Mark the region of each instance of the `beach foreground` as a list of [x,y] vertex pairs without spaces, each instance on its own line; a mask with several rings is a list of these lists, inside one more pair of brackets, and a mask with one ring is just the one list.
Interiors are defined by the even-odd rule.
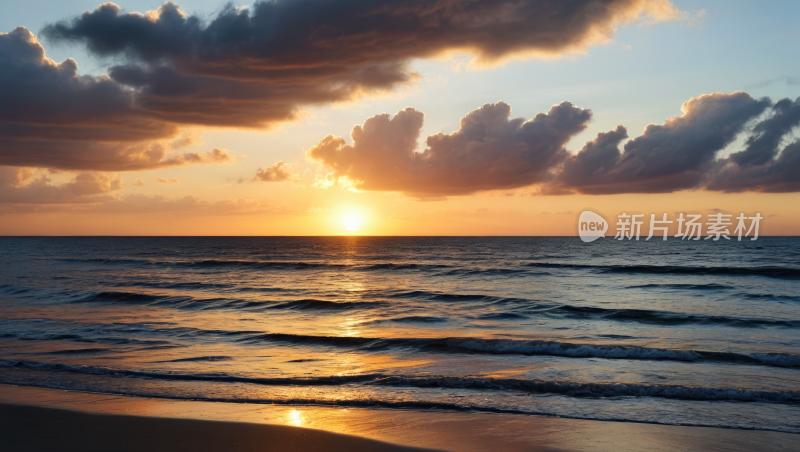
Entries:
[[166,400],[0,385],[0,429],[5,451],[72,450],[135,451],[139,450],[204,451],[234,450],[239,451],[330,451],[343,450],[366,451],[406,451],[428,449],[456,451],[610,451],[618,452],[651,450],[666,451],[792,451],[800,446],[800,435],[776,432],[578,420],[553,417],[470,413],[423,412],[410,410],[356,409],[298,406],[238,404]]
[[220,422],[118,415],[97,415],[64,410],[26,406],[0,405],[4,450],[35,451],[199,451],[224,451],[228,450],[247,451],[384,451],[399,452],[424,451],[424,449],[399,446],[368,439],[317,430],[286,426],[233,422]]

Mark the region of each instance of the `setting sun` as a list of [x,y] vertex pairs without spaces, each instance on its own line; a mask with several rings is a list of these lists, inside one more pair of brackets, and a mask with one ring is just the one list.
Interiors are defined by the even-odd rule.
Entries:
[[355,231],[360,227],[362,220],[360,216],[356,214],[352,214],[343,219],[343,223],[345,227],[348,231]]

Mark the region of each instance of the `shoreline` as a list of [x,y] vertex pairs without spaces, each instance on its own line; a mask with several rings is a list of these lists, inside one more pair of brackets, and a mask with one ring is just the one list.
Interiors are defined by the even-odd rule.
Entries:
[[0,384],[0,427],[5,444],[13,447],[3,450],[51,450],[57,445],[59,450],[104,450],[127,451],[165,448],[172,450],[289,450],[312,451],[322,450],[405,451],[437,450],[480,451],[601,451],[618,452],[648,450],[671,451],[693,450],[724,451],[790,451],[800,447],[800,434],[767,431],[584,420],[531,415],[433,412],[401,409],[345,408],[309,406],[260,405],[144,398]]
[[400,446],[370,439],[306,428],[266,424],[138,416],[115,414],[98,414],[62,409],[0,403],[0,430],[2,434],[3,450],[16,451],[92,451],[96,450],[120,452],[150,450],[189,451],[197,452],[230,450],[243,451],[263,451],[300,450],[312,452],[341,451],[430,452],[434,450]]

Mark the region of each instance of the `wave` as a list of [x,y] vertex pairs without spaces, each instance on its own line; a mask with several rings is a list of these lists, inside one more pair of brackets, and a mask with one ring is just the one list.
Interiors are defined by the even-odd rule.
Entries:
[[409,386],[424,388],[436,387],[443,388],[494,390],[513,390],[539,394],[559,394],[575,397],[605,398],[610,397],[654,397],[689,400],[716,401],[724,400],[731,401],[788,403],[800,403],[800,391],[767,391],[726,388],[691,387],[675,385],[657,385],[614,383],[581,383],[577,382],[530,379],[464,377],[443,376],[421,377],[389,376],[369,382],[369,384]]
[[[498,319],[527,318],[531,315],[544,315],[554,317],[624,321],[663,325],[702,324],[710,324],[737,327],[777,327],[796,328],[800,327],[800,320],[776,320],[715,315],[691,314],[676,312],[636,309],[612,309],[593,307],[565,305],[528,299],[499,297],[479,294],[453,294],[418,290],[390,294],[388,298],[402,298],[437,301],[484,302],[493,305],[511,305],[513,312],[492,313],[476,316],[485,319]],[[729,288],[729,286],[714,284],[649,284],[647,285],[630,287],[663,287],[706,290]]]
[[90,354],[105,353],[115,351],[115,349],[103,348],[84,348],[82,349],[69,349],[46,352],[42,354],[68,355],[79,355]]
[[637,285],[625,287],[626,289],[645,288],[643,289],[656,288],[680,289],[693,290],[719,290],[734,289],[733,286],[724,285],[713,283],[707,284],[651,284]]
[[[140,324],[94,324],[61,333],[44,332],[38,335],[30,333],[7,336],[21,340],[64,341],[146,346],[175,346],[171,342],[154,338],[142,339],[118,336],[122,334],[139,333],[148,335],[182,339],[194,337],[215,337],[246,344],[257,344],[265,342],[305,344],[309,345],[358,348],[366,351],[396,348],[410,348],[428,352],[495,354],[541,355],[575,358],[591,358],[699,362],[710,361],[737,364],[764,365],[778,367],[800,367],[800,355],[776,353],[742,353],[663,349],[620,344],[595,344],[537,340],[507,339],[491,339],[467,337],[433,338],[392,338],[336,336],[327,336],[251,331],[207,330],[188,327],[156,326]],[[411,316],[386,320],[391,321],[422,322],[439,321],[437,317],[424,317]]]
[[800,355],[785,354],[779,353],[755,353],[750,356],[766,364],[779,367],[800,367]]
[[326,310],[338,310],[381,307],[386,304],[378,301],[370,302],[341,302],[313,299],[303,299],[284,302],[276,301],[258,301],[222,298],[211,298],[205,299],[188,296],[177,296],[157,295],[134,292],[111,292],[107,291],[85,295],[72,301],[76,303],[96,302],[142,304],[153,306],[161,306],[182,309],[243,309],[247,310],[260,309]]
[[221,383],[245,383],[272,386],[336,386],[352,384],[432,388],[519,391],[534,394],[555,394],[586,398],[631,397],[651,397],[700,401],[729,401],[782,403],[795,404],[800,403],[800,391],[770,391],[728,388],[695,387],[679,385],[656,385],[625,383],[589,383],[554,380],[481,377],[437,376],[411,376],[382,374],[335,375],[331,376],[258,378],[223,374],[191,374],[137,371],[96,366],[37,362],[21,360],[0,360],[0,368],[23,368],[44,371],[53,371],[114,377],[190,381],[201,381]]
[[337,302],[314,299],[305,299],[276,304],[269,306],[269,309],[288,309],[311,310],[343,310],[361,308],[373,308],[386,305],[385,303],[379,302]]
[[793,279],[800,279],[800,269],[796,268],[771,266],[763,267],[703,267],[681,266],[658,266],[639,265],[635,266],[613,266],[604,270],[604,272],[611,273],[638,273],[661,274],[715,275],[746,276],[761,276],[774,278]]
[[179,265],[190,267],[198,267],[202,268],[211,267],[230,267],[230,266],[255,268],[262,269],[276,269],[303,270],[323,268],[347,268],[351,265],[332,263],[318,262],[288,261],[268,261],[246,260],[228,260],[208,259],[210,260],[188,261],[179,262]]
[[711,324],[735,327],[775,327],[800,328],[800,320],[773,320],[754,318],[745,318],[715,315],[690,314],[651,310],[631,309],[607,309],[603,308],[563,305],[546,311],[550,315],[561,313],[564,317],[586,319],[597,319],[623,321],[632,321],[640,323],[663,325],[706,324]]
[[400,317],[384,319],[379,319],[368,321],[363,324],[374,324],[391,322],[392,323],[440,323],[449,321],[447,318],[432,316],[403,316],[405,317]]
[[182,282],[166,281],[162,282],[142,281],[135,282],[117,282],[109,285],[112,287],[147,287],[169,289],[207,290],[208,289],[236,289],[237,287],[231,284],[195,282]]
[[800,301],[800,296],[777,295],[769,293],[767,294],[759,294],[745,293],[737,294],[746,298],[755,299],[772,299],[779,300],[796,301]]
[[132,292],[123,292],[105,291],[87,295],[75,301],[78,302],[116,302],[138,304],[168,301],[181,302],[193,300],[193,297],[183,296],[163,296]]
[[537,262],[532,262],[524,265],[531,267],[575,269],[595,269],[602,273],[630,273],[690,275],[713,275],[736,276],[760,276],[787,279],[800,279],[800,268],[775,266],[751,267],[714,267],[692,266],[677,266],[667,265],[663,266],[645,265],[598,265],[568,264]]
[[29,288],[15,286],[13,285],[6,284],[4,285],[0,285],[0,292],[1,292],[7,295],[18,295],[27,293],[31,292]]
[[353,268],[364,271],[387,270],[430,270],[448,268],[454,267],[452,265],[442,264],[427,264],[405,263],[401,264],[393,263],[378,263],[380,264],[375,264],[360,266],[356,266]]
[[603,273],[642,273],[649,274],[758,276],[787,279],[800,279],[800,268],[780,266],[746,267],[716,267],[667,265],[663,266],[649,265],[598,265],[543,262],[531,262],[523,264],[523,268],[510,268],[506,267],[488,268],[457,266],[445,264],[399,263],[385,262],[372,264],[327,262],[240,260],[209,259],[197,260],[119,259],[113,258],[59,258],[62,261],[122,265],[149,265],[178,266],[192,268],[240,267],[262,269],[296,270],[332,269],[363,271],[436,271],[439,276],[515,275],[519,274],[532,275],[550,275],[546,272],[532,272],[524,267],[551,269],[593,269]]
[[[795,433],[800,433],[800,429],[793,425],[757,424],[747,422],[743,423],[734,421],[720,422],[712,419],[707,421],[701,420],[690,421],[675,417],[658,419],[633,417],[626,415],[603,414],[599,413],[570,414],[539,409],[499,407],[478,403],[455,403],[442,401],[413,399],[401,400],[390,400],[372,397],[359,397],[354,399],[338,398],[293,397],[281,398],[263,398],[217,397],[176,394],[166,394],[154,391],[129,388],[125,390],[109,389],[94,390],[84,387],[79,390],[85,392],[173,400],[199,401],[225,403],[294,406],[319,406],[345,408],[367,408],[406,409],[473,413],[478,412],[504,414],[551,416],[562,418],[617,422],[636,422],[660,425],[675,425],[682,426],[728,428]],[[12,383],[21,386],[46,387],[67,390],[72,389],[65,385],[45,385],[28,381],[18,382]]]
[[535,275],[546,276],[551,274],[547,272],[533,272],[527,269],[521,268],[475,268],[467,267],[465,268],[458,268],[446,271],[440,272],[439,275],[444,276],[463,276],[467,277],[472,276],[514,276],[518,275],[525,276],[531,276]]
[[477,317],[478,319],[489,320],[514,320],[525,319],[529,317],[521,314],[501,312],[503,313],[492,313],[481,315]]
[[183,358],[165,361],[157,361],[157,363],[170,363],[193,362],[209,362],[230,361],[235,359],[228,356],[202,356],[200,357]]
[[517,267],[481,267],[434,263],[382,262],[376,263],[350,263],[315,261],[295,261],[232,259],[168,260],[146,259],[116,259],[94,258],[79,259],[73,258],[59,258],[60,261],[90,263],[108,265],[146,265],[189,268],[190,269],[241,268],[268,270],[323,270],[328,269],[346,271],[375,272],[410,271],[428,273],[437,276],[482,276],[549,275],[549,272],[536,272],[529,269]]
[[532,355],[542,355],[575,358],[592,358],[699,362],[709,361],[739,364],[764,365],[778,367],[800,367],[800,355],[754,353],[749,355],[729,352],[718,352],[691,350],[675,350],[611,344],[589,344],[536,340],[498,339],[485,339],[464,337],[448,338],[383,338],[307,335],[283,333],[267,333],[235,339],[236,341],[246,343],[279,342],[341,347],[357,347],[364,350],[378,350],[390,348],[414,348],[424,351],[433,351],[451,353],[465,352],[471,353]]
[[385,298],[392,298],[413,299],[420,300],[466,302],[487,302],[497,304],[520,302],[529,304],[531,300],[516,298],[510,298],[479,294],[454,294],[442,292],[416,290],[412,291],[404,291],[385,294]]
[[[610,309],[594,307],[563,305],[551,303],[538,303],[532,300],[499,297],[476,294],[455,294],[421,291],[409,291],[389,294],[386,298],[407,298],[450,302],[484,302],[494,305],[516,305],[513,309],[520,312],[490,313],[476,316],[482,319],[523,319],[533,315],[586,319],[625,321],[662,325],[711,324],[735,327],[773,327],[800,328],[800,320],[775,320],[714,315],[691,314],[662,311],[635,309]],[[371,309],[387,306],[387,302],[377,301],[334,301],[315,299],[304,299],[280,302],[276,301],[254,301],[220,298],[200,299],[188,296],[172,296],[156,295],[134,292],[100,292],[80,297],[73,302],[104,302],[142,304],[172,307],[183,309],[245,309],[312,310],[324,311],[330,310]]]
[[362,271],[411,270],[430,270],[450,268],[454,266],[445,264],[395,263],[389,262],[370,264],[357,264],[330,262],[308,261],[279,261],[235,259],[170,260],[142,259],[88,258],[82,259],[74,258],[59,258],[60,261],[117,265],[149,265],[176,266],[192,268],[242,267],[264,269],[304,270],[313,269],[348,269]]

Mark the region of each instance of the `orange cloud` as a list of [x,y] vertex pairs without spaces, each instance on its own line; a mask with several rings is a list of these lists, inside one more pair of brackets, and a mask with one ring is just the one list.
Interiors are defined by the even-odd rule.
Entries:
[[297,176],[293,173],[291,164],[281,161],[265,169],[258,168],[254,181],[273,182],[293,181],[297,180]]
[[363,126],[356,125],[350,134],[354,144],[348,145],[343,138],[328,135],[307,151],[307,159],[321,163],[332,172],[317,180],[317,186],[343,185],[361,190],[402,192],[409,196],[423,199],[446,195],[462,195],[484,190],[509,189],[527,186],[548,180],[551,169],[569,156],[564,146],[574,135],[584,130],[592,115],[590,110],[576,107],[567,101],[553,107],[546,113],[540,113],[527,122],[522,118],[510,119],[511,107],[503,101],[493,104],[487,104],[467,114],[460,122],[459,130],[449,135],[443,133],[427,136],[427,148],[422,152],[415,152],[423,123],[424,114],[410,107],[399,112],[393,117],[387,114],[376,115],[366,120]]
[[115,175],[92,172],[85,172],[77,174],[72,180],[64,184],[53,185],[47,177],[41,176],[34,179],[33,168],[18,168],[0,167],[0,203],[35,204],[80,203],[100,202],[112,199],[108,194],[122,189],[124,184],[122,179]]

